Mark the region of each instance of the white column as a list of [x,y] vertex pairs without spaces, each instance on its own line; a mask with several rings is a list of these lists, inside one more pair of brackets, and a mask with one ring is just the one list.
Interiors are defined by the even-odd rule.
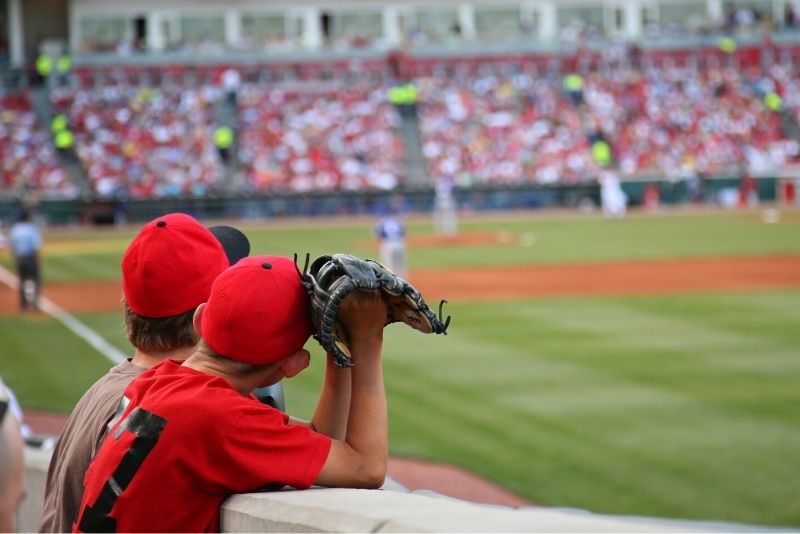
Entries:
[[225,36],[226,44],[231,47],[238,47],[241,43],[241,18],[238,10],[230,9],[225,12]]
[[162,17],[160,12],[149,12],[146,17],[147,29],[147,41],[146,46],[148,51],[163,51],[167,40],[163,32],[165,28],[162,23]]
[[11,65],[15,67],[20,67],[24,66],[25,61],[23,28],[22,19],[21,0],[9,0],[8,9],[8,26],[10,61]]
[[399,13],[397,6],[391,5],[383,8],[382,12],[383,38],[388,46],[396,46],[400,45],[402,41],[400,28]]
[[539,26],[538,31],[539,39],[543,41],[547,41],[555,38],[558,29],[557,26],[556,5],[553,1],[543,3],[538,6],[539,12]]
[[643,11],[643,7],[639,2],[631,1],[623,4],[624,14],[624,34],[627,39],[636,39],[642,36],[643,29],[642,21]]
[[304,22],[303,27],[303,47],[307,49],[316,49],[320,47],[322,43],[322,30],[320,18],[320,12],[318,8],[305,8],[303,12],[303,18]]
[[473,5],[468,3],[462,3],[458,5],[458,21],[461,31],[461,38],[467,40],[474,40],[476,35],[474,13]]
[[707,0],[707,12],[711,21],[715,23],[719,23],[724,22],[723,5],[722,0]]

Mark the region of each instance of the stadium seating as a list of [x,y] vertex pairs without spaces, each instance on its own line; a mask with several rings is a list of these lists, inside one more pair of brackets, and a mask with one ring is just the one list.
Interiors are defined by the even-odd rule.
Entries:
[[237,188],[244,191],[266,191],[273,190],[298,192],[369,189],[394,189],[402,179],[404,173],[402,166],[403,144],[397,129],[399,119],[395,110],[386,100],[386,89],[379,83],[363,82],[354,86],[340,82],[309,84],[247,84],[240,93],[240,159],[242,171],[237,178]]
[[27,95],[23,94],[0,96],[0,194],[13,196],[34,195],[38,197],[73,197],[78,195],[78,188],[71,183],[58,158],[52,142],[50,133],[37,124],[36,118]]
[[[593,142],[605,141],[622,178],[666,177],[676,180],[724,174],[769,174],[800,164],[800,72],[797,68],[798,50],[766,43],[727,54],[715,46],[670,50],[611,47],[600,51],[580,47],[571,54],[490,56],[402,57],[402,69],[420,89],[417,111],[422,153],[431,183],[452,176],[461,186],[534,183],[587,183],[595,181],[603,164],[592,151]],[[101,198],[125,195],[134,198],[189,196],[219,193],[392,190],[405,184],[405,143],[400,114],[386,99],[400,60],[392,53],[382,59],[311,61],[284,64],[239,66],[243,83],[239,91],[234,168],[228,179],[212,139],[222,98],[222,73],[236,64],[121,66],[76,69],[73,85],[52,92],[53,109],[66,113],[76,134],[76,151],[93,191]],[[63,171],[46,166],[27,182],[69,194]],[[563,90],[564,74],[582,71],[584,84],[578,101]],[[14,108],[24,105],[9,99],[6,106],[18,121],[34,129],[32,116]],[[11,186],[6,172],[3,188]],[[4,162],[11,151],[3,148]]]
[[520,67],[513,71],[474,67],[435,71],[416,80],[421,89],[420,125],[423,138],[423,152],[433,179],[452,175],[461,185],[534,182],[543,183],[593,181],[600,167],[592,157],[590,146],[598,138],[608,142],[623,177],[665,176],[676,180],[701,175],[745,172],[756,175],[773,172],[800,161],[800,146],[788,131],[779,111],[765,104],[765,94],[776,91],[784,95],[781,109],[798,121],[797,85],[800,79],[794,66],[773,65],[766,73],[759,68],[741,69],[727,66],[723,58],[714,65],[686,61],[684,65],[651,63],[646,69],[624,63],[604,65],[585,76],[580,104],[571,101],[563,91],[561,71],[532,73]]
[[210,84],[193,85],[177,75],[167,83],[144,85],[132,83],[130,79],[110,80],[107,84],[91,88],[79,87],[55,91],[52,97],[54,108],[67,115],[75,131],[77,154],[86,171],[92,189],[100,198],[110,198],[122,195],[134,198],[203,195],[222,189],[224,174],[213,140],[215,122],[214,109],[220,95],[219,89]]

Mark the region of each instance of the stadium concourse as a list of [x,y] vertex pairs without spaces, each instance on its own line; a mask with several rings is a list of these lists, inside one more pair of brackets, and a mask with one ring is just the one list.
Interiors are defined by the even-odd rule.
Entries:
[[[388,89],[400,81],[388,57],[381,61],[258,66],[212,65],[176,68],[167,66],[79,67],[68,85],[52,88],[48,103],[74,133],[74,147],[89,195],[102,199],[200,197],[208,195],[322,191],[398,190],[410,185],[432,185],[439,179],[454,179],[459,186],[577,183],[595,183],[603,167],[612,162],[623,180],[657,176],[694,185],[705,177],[728,174],[759,176],[773,174],[800,164],[800,72],[795,48],[768,46],[727,54],[713,48],[646,52],[634,48],[611,47],[602,53],[578,52],[572,57],[479,57],[406,59],[405,74],[419,90],[413,114],[405,116],[387,100]],[[13,196],[32,191],[48,197],[76,197],[84,184],[69,183],[43,124],[36,124],[24,89],[21,96],[1,98],[0,139],[16,142],[0,144],[2,195]],[[236,140],[224,159],[214,141],[215,130],[224,122],[233,126]],[[580,91],[565,91],[562,80],[572,72],[582,72]],[[242,83],[234,89],[223,85],[224,72],[239,69]],[[608,144],[609,153],[602,157],[592,149],[597,141]],[[421,170],[408,165],[415,158],[423,162]]]

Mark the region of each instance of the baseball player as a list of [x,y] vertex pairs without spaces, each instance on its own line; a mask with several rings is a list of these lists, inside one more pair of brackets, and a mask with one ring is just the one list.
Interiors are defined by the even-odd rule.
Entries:
[[386,474],[388,439],[387,411],[381,366],[382,335],[388,312],[380,294],[358,290],[347,296],[339,307],[338,319],[347,332],[354,368],[336,369],[329,360],[322,393],[311,422],[304,423],[254,399],[248,392],[299,373],[309,365],[310,354],[302,348],[312,332],[308,298],[292,259],[259,255],[242,260],[215,279],[208,302],[198,307],[193,325],[202,338],[196,351],[182,364],[170,359],[146,372],[127,387],[120,412],[85,476],[86,486],[73,530],[80,532],[192,531],[201,532],[219,531],[219,507],[230,494],[286,485],[301,488],[316,485],[367,488],[381,487]]
[[619,178],[616,172],[610,169],[603,169],[599,176],[602,211],[607,218],[624,218],[626,214],[628,198],[621,186]]
[[30,213],[24,209],[20,214],[17,221],[11,227],[9,238],[10,247],[15,260],[19,281],[20,311],[33,310],[39,310],[39,297],[41,280],[40,275],[40,264],[39,251],[42,244],[42,238],[41,233],[35,223],[30,220]]
[[457,205],[454,192],[455,186],[455,180],[451,177],[445,176],[439,178],[436,182],[435,190],[434,213],[435,235],[453,236],[458,233],[458,218]]
[[406,261],[406,229],[404,224],[400,217],[394,212],[390,213],[380,218],[374,228],[374,233],[379,241],[379,255],[382,264],[390,269],[400,277],[405,278],[407,274]]
[[144,225],[127,249],[122,260],[123,304],[128,338],[135,349],[134,355],[113,368],[93,385],[80,399],[69,418],[52,455],[47,477],[43,515],[40,525],[41,532],[67,532],[71,530],[83,492],[83,479],[91,458],[96,454],[125,389],[132,380],[147,369],[169,358],[182,360],[191,355],[198,341],[192,322],[195,309],[207,300],[213,280],[227,267],[249,253],[249,242],[238,230],[223,226],[207,229],[190,216],[176,213],[157,218]]

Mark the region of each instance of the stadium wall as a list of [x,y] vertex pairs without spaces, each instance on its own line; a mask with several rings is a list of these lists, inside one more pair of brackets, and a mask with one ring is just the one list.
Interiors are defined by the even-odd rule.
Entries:
[[[202,219],[262,219],[267,218],[366,215],[377,215],[401,201],[409,213],[426,213],[434,211],[434,189],[427,188],[414,190],[293,193],[205,197],[116,200],[112,199],[46,199],[35,202],[37,217],[46,224],[59,225],[90,224],[111,224],[117,222],[143,222],[167,212],[185,212]],[[542,208],[573,207],[589,208],[599,205],[599,186],[594,183],[570,184],[503,186],[462,188],[456,192],[459,209],[473,211],[529,210]],[[645,188],[653,183],[658,186],[661,204],[679,204],[691,201],[686,182],[660,179],[623,181],[622,186],[629,198],[629,205],[636,206],[642,204]],[[740,177],[721,177],[707,180],[701,192],[705,203],[719,203],[721,191],[730,191],[739,187]],[[776,200],[777,177],[758,178],[759,200],[769,202]],[[0,201],[0,220],[12,220],[19,200],[7,198]]]

